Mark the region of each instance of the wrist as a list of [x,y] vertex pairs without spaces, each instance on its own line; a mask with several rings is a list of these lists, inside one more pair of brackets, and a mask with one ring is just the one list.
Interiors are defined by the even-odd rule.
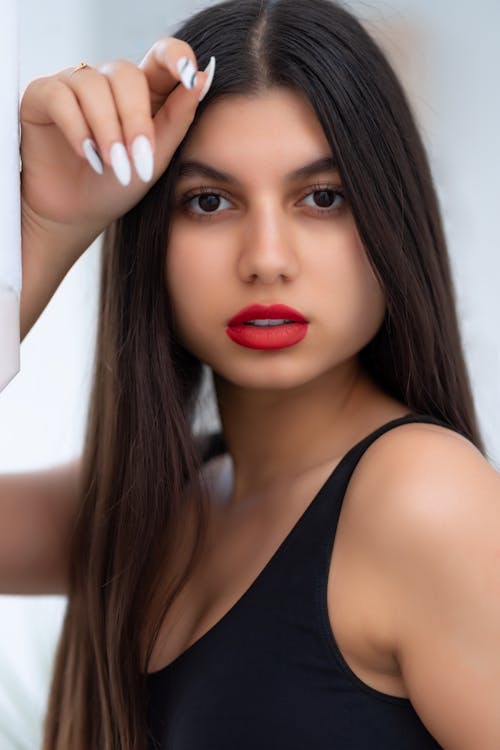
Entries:
[[21,199],[21,229],[23,264],[25,256],[29,256],[30,261],[35,258],[46,258],[63,272],[63,276],[97,237],[100,233],[97,229],[93,231],[88,228],[72,224],[63,224],[41,217],[33,211],[25,201]]
[[21,209],[22,253],[22,284],[20,302],[20,323],[21,341],[25,337],[45,308],[65,276],[77,260],[99,235],[98,231],[90,234],[87,227],[85,234],[79,227],[64,225],[38,217],[25,203]]

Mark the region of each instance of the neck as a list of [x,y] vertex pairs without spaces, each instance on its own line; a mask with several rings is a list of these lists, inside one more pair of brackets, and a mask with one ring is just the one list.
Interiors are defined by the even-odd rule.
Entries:
[[357,360],[352,360],[316,379],[297,388],[268,391],[238,387],[214,374],[214,382],[221,422],[227,448],[232,460],[233,470],[233,502],[248,494],[267,491],[317,464],[330,460],[337,455],[342,455],[356,439],[363,422],[369,421],[368,411],[376,399],[380,400],[380,391],[361,369]]

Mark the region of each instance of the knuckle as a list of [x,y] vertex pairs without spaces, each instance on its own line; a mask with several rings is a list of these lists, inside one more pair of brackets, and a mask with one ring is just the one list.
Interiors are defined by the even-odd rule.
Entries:
[[166,54],[171,59],[176,59],[182,56],[195,57],[192,47],[186,42],[175,37],[167,36],[160,38],[157,43],[159,46],[159,51]]
[[117,69],[118,65],[118,61],[108,61],[102,63],[95,68],[97,72],[105,76],[110,76],[114,75]]
[[115,60],[107,62],[101,64],[97,69],[102,75],[116,80],[127,79],[138,70],[137,66],[127,60]]
[[40,94],[43,94],[44,101],[50,106],[57,103],[62,97],[67,98],[69,91],[62,81],[55,78],[47,78],[40,87]]
[[48,84],[52,83],[58,80],[56,76],[49,76],[51,77],[44,76],[46,77],[39,77],[30,81],[25,90],[26,91],[30,90],[31,91],[40,89]]
[[35,79],[28,84],[24,90],[21,101],[24,103],[29,100],[31,96],[35,96],[40,89],[42,84],[40,83],[41,79]]

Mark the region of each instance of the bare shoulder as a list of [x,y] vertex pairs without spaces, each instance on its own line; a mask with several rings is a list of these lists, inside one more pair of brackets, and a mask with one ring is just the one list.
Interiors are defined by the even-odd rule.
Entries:
[[500,746],[500,648],[500,474],[471,442],[451,429],[423,423],[409,423],[389,431],[372,444],[361,460],[364,464],[358,476],[354,475],[357,526],[362,553],[376,571],[391,604],[391,637],[407,693],[416,711],[442,746],[466,750],[478,747],[493,750]]
[[399,426],[383,434],[366,451],[353,478],[352,494],[358,506],[359,530],[381,550],[387,550],[387,555],[403,555],[421,544],[421,552],[429,552],[432,539],[437,543],[435,553],[446,555],[453,538],[450,532],[451,528],[470,534],[474,528],[479,536],[487,532],[488,522],[500,533],[500,474],[468,439],[452,429],[428,423],[407,423]]
[[399,459],[407,456],[411,459],[414,454],[414,449],[418,449],[419,453],[423,450],[430,454],[438,448],[441,459],[447,454],[452,459],[457,452],[464,456],[466,451],[487,463],[481,453],[471,441],[453,428],[425,422],[413,422],[400,425],[394,429],[390,430],[383,435],[373,444],[381,453],[396,452]]
[[[486,511],[486,505],[497,511],[500,498],[500,474],[471,441],[451,428],[420,422],[402,425],[387,432],[372,444],[367,454],[371,452],[363,471],[364,480],[376,494],[378,511],[389,515],[383,517],[386,523],[392,518],[400,524],[408,513],[408,520],[439,524],[449,513],[457,520],[467,520],[468,515]],[[419,527],[410,526],[417,531]]]
[[419,508],[427,496],[434,506],[438,492],[444,491],[442,502],[446,502],[446,497],[453,497],[453,489],[465,485],[477,488],[484,484],[492,487],[499,486],[500,474],[471,441],[451,428],[428,423],[421,422],[403,424],[381,435],[366,451],[360,462],[360,470],[353,478],[361,495],[368,493],[372,496],[376,495],[378,511],[383,510],[383,504],[391,505],[394,498],[398,498],[397,506],[400,511],[411,510],[412,498],[419,497]]

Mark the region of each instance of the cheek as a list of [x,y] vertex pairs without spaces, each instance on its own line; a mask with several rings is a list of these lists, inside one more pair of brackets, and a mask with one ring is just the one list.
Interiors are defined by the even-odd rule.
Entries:
[[187,343],[201,332],[202,323],[207,323],[217,308],[216,300],[220,298],[220,283],[224,278],[223,269],[218,266],[220,255],[205,245],[200,247],[199,232],[194,238],[188,230],[177,230],[173,229],[170,236],[165,259],[165,283],[173,308],[176,326],[183,341]]
[[204,290],[212,283],[214,279],[221,278],[223,255],[220,251],[220,243],[215,239],[215,235],[203,231],[192,222],[186,222],[180,218],[172,223],[166,255],[165,268],[167,287],[171,293],[178,296],[190,289]]
[[[374,336],[383,321],[386,307],[384,294],[367,256],[352,217],[346,217],[345,221],[335,223],[335,233],[318,234],[311,241],[311,235],[296,237],[300,271],[294,282],[298,298],[310,301],[310,313],[317,318],[331,335],[362,346]],[[180,221],[173,224],[166,253],[165,282],[173,307],[177,329],[185,345],[193,347],[203,339],[204,331],[221,324],[221,294],[228,284],[227,252],[222,252],[227,239],[215,234],[206,233],[200,247],[200,230]]]
[[317,300],[323,308],[324,319],[329,320],[329,326],[338,333],[344,331],[348,335],[354,335],[361,342],[371,339],[378,330],[385,316],[386,305],[384,292],[370,263],[356,229],[346,227],[346,232],[338,235],[336,243],[325,248],[316,270],[318,291]]

